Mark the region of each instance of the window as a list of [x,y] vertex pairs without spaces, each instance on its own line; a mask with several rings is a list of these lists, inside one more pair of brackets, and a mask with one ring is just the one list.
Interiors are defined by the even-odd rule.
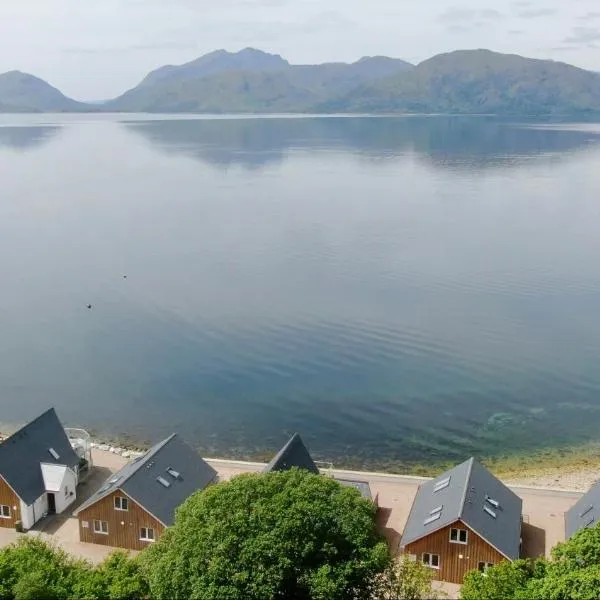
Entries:
[[49,448],[48,451],[55,460],[58,460],[60,457],[58,453],[52,448]]
[[500,506],[499,502],[496,500],[487,495],[486,496],[486,500],[489,504],[495,508],[499,508]]
[[497,516],[496,512],[486,506],[484,506],[483,510],[489,515],[493,518],[495,519]]
[[108,524],[106,521],[94,520],[94,532],[107,535],[108,533]]
[[478,569],[480,572],[484,572],[489,568],[493,567],[494,565],[493,563],[481,562],[479,562],[478,565]]
[[439,513],[435,513],[425,519],[423,523],[425,525],[432,523],[440,518],[441,514],[441,512],[437,512]]
[[126,511],[128,510],[128,499],[123,497],[116,496],[114,499],[114,506],[115,510]]
[[142,527],[140,531],[140,540],[145,541],[154,541],[155,539],[154,532],[153,528],[148,528]]
[[467,544],[468,534],[467,530],[455,528],[451,528],[450,533],[450,542],[454,543]]
[[171,483],[161,476],[158,476],[156,479],[161,485],[167,488],[171,487]]
[[168,467],[165,471],[175,479],[179,479],[181,478],[181,474],[177,471],[171,467]]
[[422,560],[423,564],[435,569],[439,569],[439,555],[435,554],[425,553],[422,556]]
[[0,518],[11,518],[11,513],[10,506],[4,505],[0,505]]
[[452,477],[447,477],[443,479],[434,484],[433,492],[437,492],[442,490],[449,486],[451,478]]

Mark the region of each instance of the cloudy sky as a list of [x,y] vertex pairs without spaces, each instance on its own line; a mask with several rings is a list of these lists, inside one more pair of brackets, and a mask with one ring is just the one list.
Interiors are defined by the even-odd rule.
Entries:
[[332,61],[353,61],[364,55],[387,55],[418,62],[438,53],[461,48],[489,48],[493,50],[564,61],[586,68],[600,70],[600,0],[227,0],[0,0],[0,72],[17,69],[38,75],[76,99],[97,100],[113,97],[134,86],[150,70],[164,64],[179,64],[221,47],[233,51],[249,46],[280,54],[294,64]]

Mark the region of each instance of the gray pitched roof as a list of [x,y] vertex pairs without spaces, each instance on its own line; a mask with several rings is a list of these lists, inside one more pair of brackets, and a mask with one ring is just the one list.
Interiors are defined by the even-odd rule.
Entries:
[[334,479],[343,486],[348,487],[352,487],[358,490],[363,498],[370,500],[372,500],[372,494],[369,482],[337,478]]
[[565,532],[567,540],[578,531],[588,527],[593,527],[600,522],[600,483],[595,483],[565,514]]
[[[30,505],[46,491],[41,469],[41,463],[64,465],[74,469],[78,464],[79,459],[72,448],[67,435],[56,414],[55,409],[51,408],[13,434],[0,444],[0,473],[25,504]],[[49,452],[51,447],[58,456],[58,460]]]
[[[88,508],[103,498],[119,489],[168,527],[173,524],[176,508],[195,492],[203,489],[216,479],[217,473],[209,464],[204,461],[196,451],[180,439],[176,433],[155,445],[145,454],[131,462],[107,479],[100,489],[75,511],[75,515]],[[160,484],[158,477],[168,483],[168,487]],[[169,474],[168,469],[174,471]]]
[[[510,560],[519,558],[520,545],[522,500],[478,462],[472,458],[465,462],[420,486],[414,501],[402,538],[401,545],[405,546],[453,523],[460,520]],[[431,518],[438,514],[439,518]]]
[[318,475],[319,471],[299,434],[295,433],[280,451],[276,454],[263,471],[265,473],[273,471],[284,471],[295,467],[307,470]]

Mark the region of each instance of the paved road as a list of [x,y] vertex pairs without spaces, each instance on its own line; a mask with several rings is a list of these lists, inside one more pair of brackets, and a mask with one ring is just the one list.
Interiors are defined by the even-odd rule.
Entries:
[[[431,478],[404,475],[343,470],[334,469],[329,472],[337,478],[361,480],[377,483],[419,485]],[[570,490],[527,486],[510,486],[513,491],[519,495],[523,494],[545,496],[572,498],[577,499],[581,497],[582,493]],[[218,459],[205,459],[216,468],[231,469],[250,472],[256,472],[261,470],[266,465],[263,463]]]

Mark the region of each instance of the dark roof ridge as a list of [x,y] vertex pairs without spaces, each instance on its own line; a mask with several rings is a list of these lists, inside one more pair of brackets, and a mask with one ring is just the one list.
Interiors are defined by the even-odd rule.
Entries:
[[113,474],[109,479],[118,477],[121,472],[130,466],[131,469],[128,475],[119,482],[121,486],[127,481],[143,466],[147,464],[149,460],[159,451],[163,448],[177,436],[177,433],[173,433],[165,439],[151,447],[145,454],[124,465],[121,469]]
[[459,518],[462,520],[465,508],[466,499],[467,495],[470,485],[472,474],[473,467],[475,460],[474,456],[465,461],[469,463],[467,473],[465,479],[465,485],[462,496],[461,500]]

